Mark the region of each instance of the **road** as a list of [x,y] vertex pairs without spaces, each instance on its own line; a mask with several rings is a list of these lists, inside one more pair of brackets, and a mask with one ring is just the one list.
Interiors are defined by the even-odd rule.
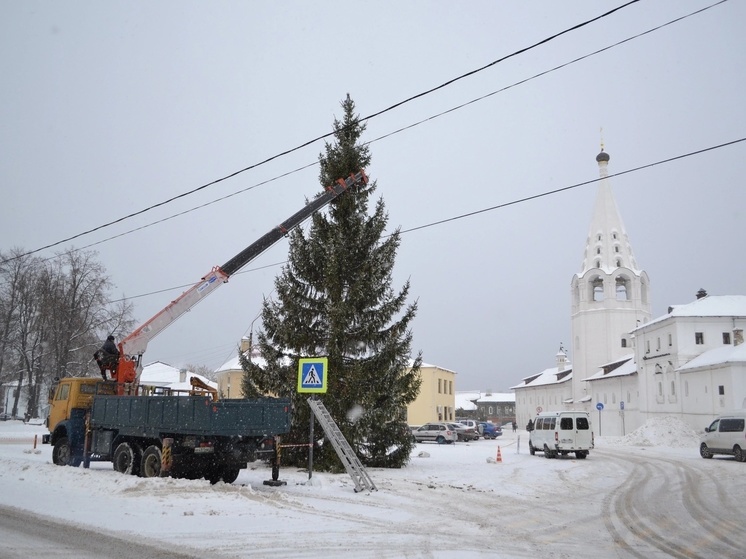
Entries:
[[626,466],[627,475],[621,484],[604,498],[602,516],[607,531],[620,551],[620,556],[644,559],[652,557],[672,557],[682,559],[705,556],[727,558],[743,557],[746,552],[746,518],[743,505],[746,500],[742,488],[729,482],[728,474],[735,468],[741,469],[743,465],[729,460],[703,460],[690,464],[675,459],[621,456],[606,451],[599,454]]
[[[629,446],[602,441],[585,461],[569,457],[547,460],[539,453],[532,457],[511,433],[495,441],[478,441],[451,445],[417,444],[410,466],[400,469],[370,469],[370,473],[379,491],[355,494],[349,476],[314,473],[315,483],[306,485],[307,473],[290,467],[280,473],[289,485],[278,488],[262,485],[269,472],[261,462],[244,471],[233,485],[169,479],[146,480],[117,473],[107,464],[97,464],[98,469],[62,468],[50,464],[49,449],[40,454],[27,454],[9,445],[0,460],[0,492],[3,502],[20,508],[0,507],[0,559],[27,557],[123,558],[232,557],[382,558],[465,559],[582,559],[743,558],[746,547],[746,466],[730,457],[700,459],[695,446],[680,448]],[[496,463],[496,450],[502,446],[502,463]]]
[[195,552],[186,554],[173,551],[162,543],[155,542],[151,545],[136,543],[107,534],[104,530],[85,529],[10,507],[0,506],[0,559],[26,559],[37,557],[64,559],[187,559],[204,558],[204,553]]

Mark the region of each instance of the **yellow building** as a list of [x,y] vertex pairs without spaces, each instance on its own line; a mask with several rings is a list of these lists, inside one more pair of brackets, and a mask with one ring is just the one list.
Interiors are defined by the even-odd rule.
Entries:
[[[442,421],[455,421],[455,380],[456,372],[432,365],[423,362],[419,372],[422,381],[419,393],[415,401],[407,407],[407,424],[412,425],[421,425],[429,422]],[[237,355],[217,369],[216,374],[219,396],[224,399],[243,398],[242,384],[244,372],[239,359]],[[248,338],[241,339],[240,350],[245,356],[250,349],[250,342]],[[255,346],[252,359],[254,363],[263,362]]]
[[419,371],[422,382],[419,394],[414,402],[407,406],[407,423],[411,426],[422,425],[429,422],[442,421],[455,421],[455,372],[429,364],[423,362]]
[[[218,393],[222,399],[239,399],[244,397],[242,386],[243,377],[244,373],[238,355],[225,363],[216,370],[216,376],[218,387]],[[250,342],[249,338],[242,338],[240,346],[240,350],[243,355],[250,350]]]

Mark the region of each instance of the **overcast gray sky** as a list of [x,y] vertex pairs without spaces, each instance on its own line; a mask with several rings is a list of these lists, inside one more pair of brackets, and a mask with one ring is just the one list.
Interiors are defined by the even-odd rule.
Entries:
[[[331,131],[332,118],[341,116],[340,102],[349,92],[361,116],[370,115],[624,4],[624,0],[553,1],[271,2],[45,2],[0,0],[0,182],[0,247],[33,250],[80,233],[231,174]],[[512,85],[712,4],[714,0],[643,1],[370,120],[365,139],[371,141],[418,122],[426,122],[371,143],[372,164],[368,171],[389,211],[389,228],[405,230],[395,268],[395,286],[410,278],[412,299],[420,301],[412,351],[422,350],[425,361],[457,372],[457,390],[505,389],[552,365],[559,345],[570,341],[570,280],[580,269],[597,186],[593,184],[415,231],[409,229],[598,178],[596,157],[603,136],[612,174],[746,137],[746,85],[745,2],[733,0],[520,85]],[[137,296],[193,283],[292,214],[320,189],[317,165],[291,172],[316,162],[324,144],[319,142],[129,220],[37,254],[50,257],[57,250],[96,243],[240,191],[234,197],[93,246],[116,286],[115,296],[133,297],[138,323],[147,320],[184,289]],[[649,273],[654,317],[665,313],[669,305],[691,302],[700,287],[712,294],[746,294],[744,235],[746,142],[610,179],[638,264]],[[218,366],[229,358],[259,312],[288,253],[283,240],[150,343],[145,360]],[[494,92],[498,93],[431,120],[433,116]]]

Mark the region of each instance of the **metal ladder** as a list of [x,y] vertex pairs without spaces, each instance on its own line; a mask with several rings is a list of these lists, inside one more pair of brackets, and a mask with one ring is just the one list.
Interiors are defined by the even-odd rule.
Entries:
[[347,472],[355,483],[355,492],[359,492],[365,489],[369,490],[378,490],[350,445],[347,441],[331,415],[321,401],[310,397],[308,400],[310,407],[323,429],[326,435],[331,442]]

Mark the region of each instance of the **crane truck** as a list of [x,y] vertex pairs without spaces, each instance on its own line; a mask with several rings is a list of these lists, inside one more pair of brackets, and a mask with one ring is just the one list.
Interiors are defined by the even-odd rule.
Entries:
[[[182,393],[166,389],[156,390],[140,384],[144,354],[149,341],[229,279],[235,273],[278,241],[291,230],[345,192],[354,190],[369,182],[363,170],[344,179],[339,179],[301,209],[222,265],[215,267],[194,285],[118,343],[119,356],[110,361],[98,351],[95,356],[104,378],[74,377],[60,379],[50,391],[50,412],[46,422],[49,432],[42,441],[53,446],[52,456],[54,464],[88,467],[91,461],[112,461],[115,471],[146,477],[171,476],[233,483],[241,470],[261,452],[272,452],[277,455],[276,438],[289,432],[292,411],[289,398],[266,398],[220,400],[215,390],[195,377],[190,378],[192,389]],[[273,463],[273,480],[277,480],[279,464]]]

